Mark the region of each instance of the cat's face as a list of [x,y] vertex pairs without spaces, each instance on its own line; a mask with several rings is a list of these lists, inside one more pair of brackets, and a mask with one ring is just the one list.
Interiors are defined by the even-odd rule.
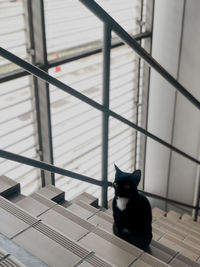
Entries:
[[115,177],[115,179],[113,185],[115,192],[115,196],[118,197],[129,198],[133,198],[137,193],[137,187],[140,181],[141,175],[141,171],[139,170],[137,170],[132,173],[127,173],[123,172],[115,165],[116,172]]

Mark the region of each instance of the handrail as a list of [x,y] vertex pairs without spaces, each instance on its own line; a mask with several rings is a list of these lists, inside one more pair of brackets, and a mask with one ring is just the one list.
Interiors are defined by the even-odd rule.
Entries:
[[78,0],[81,2],[90,10],[101,20],[109,26],[111,30],[112,30],[126,43],[141,57],[164,78],[172,85],[183,95],[195,106],[199,109],[200,109],[200,102],[188,91],[168,72],[144,49],[118,24],[110,15],[93,0]]
[[[10,152],[4,150],[0,150],[0,157],[10,160],[27,165],[34,167],[39,168],[43,170],[62,175],[66,176],[79,180],[90,183],[96,185],[101,186],[105,184],[100,180],[94,179],[87,176],[76,173],[56,166],[48,163],[33,159],[23,156]],[[109,181],[107,185],[112,186],[112,183],[110,182]]]
[[[112,182],[107,181],[107,182],[99,180],[74,172],[64,169],[48,163],[33,159],[10,152],[2,150],[0,150],[0,157],[20,163],[30,166],[42,169],[43,170],[58,174],[69,177],[74,178],[74,179],[86,182],[99,186],[108,186],[113,187]],[[200,210],[200,207],[197,208],[196,206],[190,205],[186,203],[163,197],[159,195],[148,192],[147,191],[139,190],[141,192],[150,197],[152,197],[160,200],[165,201],[176,204],[193,209],[197,209]]]
[[49,74],[35,66],[23,60],[17,56],[6,50],[1,47],[0,48],[0,55],[7,59],[16,64],[30,73],[48,83],[53,85],[86,103],[90,105],[100,111],[105,112],[106,112],[112,117],[133,128],[138,131],[154,140],[168,148],[198,164],[200,164],[200,161],[181,150],[174,146],[173,146],[160,138],[139,126],[121,116],[115,112],[109,109],[81,93],[53,77],[49,75]]

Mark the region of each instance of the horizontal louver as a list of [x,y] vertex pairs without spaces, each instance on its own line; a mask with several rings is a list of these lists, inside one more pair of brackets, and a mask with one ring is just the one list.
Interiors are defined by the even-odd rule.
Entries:
[[[4,1],[0,0],[0,38],[1,46],[11,52],[23,59],[27,59],[25,31],[24,17],[24,13],[23,2],[21,1]],[[17,68],[17,66],[13,64],[1,57],[0,58],[0,74],[9,72]]]
[[[88,48],[94,47],[102,42],[102,35],[103,31],[102,22],[81,3],[79,1],[69,0],[68,1],[62,0],[55,1],[49,0],[45,0],[45,14],[46,28],[47,48],[49,60],[50,59],[63,55],[68,54]],[[107,0],[109,1],[99,0],[98,3],[127,31],[132,35],[137,34],[139,31],[138,21],[140,17],[141,1],[139,0]],[[113,33],[111,33],[113,37],[117,36]]]
[[[101,153],[102,139],[101,133],[102,129],[102,114],[90,106],[59,90],[50,86],[52,127],[53,133],[54,161],[56,165],[97,179],[101,179],[101,167],[102,157]],[[110,107],[121,115],[130,120],[135,122],[136,118],[137,78],[137,72],[138,60],[133,52],[126,45],[118,48],[112,49],[111,58],[111,78],[110,101]],[[60,66],[59,72],[56,72],[56,68],[51,69],[50,73],[70,86],[91,98],[101,103],[102,101],[102,54],[98,54],[77,61]],[[127,170],[134,166],[135,154],[135,132],[122,124],[121,126],[117,120],[110,119],[109,132],[109,177],[111,181],[114,174],[113,162],[120,162],[120,166]],[[90,185],[58,175],[56,177],[56,185],[64,191],[65,189],[67,200],[84,191],[86,191],[100,198],[100,187]]]
[[[36,140],[35,142],[36,131],[34,126],[35,122],[33,111],[33,102],[30,84],[29,77],[25,77],[0,84],[0,149],[12,152],[35,159],[39,159],[36,152]],[[41,186],[40,177],[40,172],[38,169],[0,158],[0,175],[6,175],[12,179],[21,183],[22,193],[28,195],[36,190]]]

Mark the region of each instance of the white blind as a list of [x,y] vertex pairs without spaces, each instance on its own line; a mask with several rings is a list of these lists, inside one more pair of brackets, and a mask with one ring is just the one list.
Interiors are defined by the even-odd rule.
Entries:
[[[30,86],[29,77],[25,77],[17,79],[0,84],[0,148],[10,152],[12,152],[35,159],[37,159],[36,148],[36,135],[34,115],[33,99]],[[20,183],[22,188],[22,192],[26,195],[30,194],[40,187],[39,169],[34,168],[11,161],[0,158],[0,175],[5,175]]]
[[[64,55],[65,55],[88,48],[94,47],[102,42],[102,22],[90,11],[81,3],[79,1],[69,0],[59,0],[55,1],[51,0],[45,0],[45,12],[46,30],[47,44],[48,58],[50,59]],[[132,35],[139,33],[139,27],[137,23],[138,19],[140,19],[141,0],[103,0],[99,0],[98,3],[123,27]],[[112,33],[113,38],[117,36]]]
[[[34,114],[33,97],[31,89],[29,77],[25,77],[6,82],[0,84],[0,148],[12,152],[35,159],[37,158],[36,147],[36,134]],[[23,59],[27,59],[26,44],[23,1],[16,1],[0,0],[0,38],[1,46],[11,52]],[[39,169],[34,168],[11,161],[0,158],[0,175],[6,175],[21,184],[23,194],[28,195],[35,191],[41,186]],[[0,74],[6,73],[11,71],[17,69],[17,66],[6,60],[2,57],[0,57]]]
[[[6,49],[15,54],[23,59],[27,59],[26,46],[25,30],[24,17],[24,10],[22,1],[16,1],[0,0],[0,40],[1,46],[5,49]],[[0,58],[0,74],[9,72],[17,68],[17,66],[13,64],[1,57]]]
[[[54,161],[56,165],[97,179],[101,179],[101,164],[102,160],[101,155],[102,138],[101,134],[102,126],[102,114],[98,111],[86,104],[59,90],[54,87],[50,87],[51,95],[51,108],[54,154]],[[111,55],[111,88],[110,105],[111,109],[134,122],[136,119],[136,106],[135,102],[137,95],[137,76],[138,60],[130,48],[124,46],[113,49]],[[101,103],[102,101],[102,53],[59,66],[59,70],[55,68],[51,69],[50,73],[67,84],[91,98]],[[109,127],[109,179],[112,180],[114,176],[114,162],[119,164],[122,169],[129,170],[134,167],[135,153],[135,131],[132,130],[115,120],[111,119]],[[85,183],[58,175],[56,177],[56,185],[64,191],[65,189],[67,200],[82,192],[86,191],[98,197],[100,196],[100,187],[89,185]]]

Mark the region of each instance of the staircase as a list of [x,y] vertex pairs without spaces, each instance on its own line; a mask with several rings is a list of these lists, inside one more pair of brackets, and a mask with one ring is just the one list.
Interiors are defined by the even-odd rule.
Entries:
[[185,214],[183,216],[173,211],[167,213],[157,208],[153,208],[153,239],[150,246],[150,254],[146,253],[112,234],[112,225],[113,221],[111,209],[106,210],[98,207],[98,203],[96,199],[85,192],[69,202],[65,200],[64,192],[51,185],[45,187],[27,197],[20,194],[20,185],[11,180],[7,177],[3,176],[0,180],[0,266],[79,266],[83,267],[90,266],[102,267],[117,266],[121,267],[130,266],[178,266],[182,267],[187,266],[200,266],[200,224],[197,222],[193,222],[190,216]]

